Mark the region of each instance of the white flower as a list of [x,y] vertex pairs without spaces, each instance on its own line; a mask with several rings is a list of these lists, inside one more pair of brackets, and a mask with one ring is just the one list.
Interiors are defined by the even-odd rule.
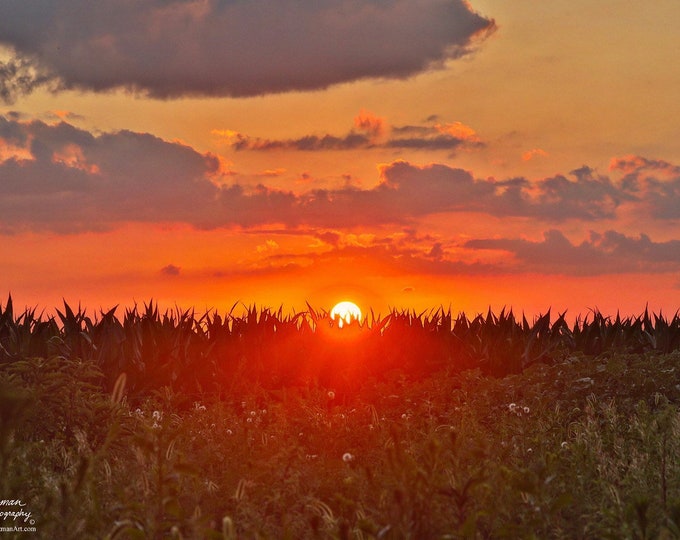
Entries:
[[345,463],[348,463],[354,460],[354,455],[348,452],[347,452],[343,454],[342,458]]

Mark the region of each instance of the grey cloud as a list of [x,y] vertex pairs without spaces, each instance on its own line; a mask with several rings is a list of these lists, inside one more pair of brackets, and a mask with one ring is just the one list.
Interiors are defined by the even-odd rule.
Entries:
[[659,219],[667,219],[671,220],[680,219],[680,166],[661,160],[654,160],[638,156],[626,156],[612,160],[610,170],[623,173],[620,184],[638,200],[646,213]]
[[505,180],[477,180],[469,172],[442,165],[416,166],[400,160],[387,166],[381,172],[387,186],[391,186],[404,196],[404,204],[417,213],[426,213],[448,211],[470,211],[487,213],[499,216],[531,217],[554,221],[560,221],[573,218],[588,220],[595,220],[614,217],[616,209],[623,199],[630,199],[629,195],[618,188],[606,177],[596,177],[591,173],[584,173],[579,170],[572,172],[575,179],[571,180],[561,175],[545,179],[532,184],[528,180],[521,178]]
[[57,87],[101,91],[124,88],[163,98],[187,95],[248,96],[295,90],[322,89],[334,84],[368,78],[404,78],[471,52],[478,35],[494,30],[494,22],[474,12],[465,0],[293,0],[274,2],[263,0],[148,0],[143,2],[67,0],[48,2],[40,0],[5,1],[0,4],[0,40],[14,55],[2,74],[0,91],[8,101],[50,78]]
[[172,277],[180,275],[181,269],[182,268],[172,264],[169,264],[161,268],[160,272],[162,275]]
[[232,148],[237,151],[246,150],[266,151],[275,150],[321,151],[330,150],[351,150],[361,148],[366,148],[372,145],[370,138],[365,135],[356,133],[351,133],[343,137],[339,137],[327,134],[322,136],[312,135],[305,136],[297,139],[279,140],[252,138],[239,134],[236,139],[232,144]]
[[656,243],[643,233],[637,239],[609,229],[603,234],[591,232],[589,238],[577,244],[573,243],[559,230],[550,230],[544,233],[543,241],[534,241],[516,238],[472,239],[463,244],[465,248],[477,250],[501,250],[512,254],[516,262],[515,271],[535,271],[558,274],[587,275],[627,273],[640,271],[649,272],[660,272],[677,271],[680,267],[680,240],[672,240]]
[[230,146],[237,151],[266,151],[279,150],[314,151],[373,149],[383,148],[394,149],[423,150],[454,150],[462,146],[471,147],[484,146],[477,137],[471,138],[444,133],[435,126],[407,126],[392,128],[392,135],[385,140],[381,140],[380,134],[350,132],[342,137],[329,134],[319,135],[308,135],[295,139],[264,139],[256,137],[250,137],[241,133],[232,135],[233,139]]
[[[351,185],[333,189],[317,189],[299,193],[272,188],[262,184],[250,189],[237,183],[224,184],[226,178],[234,179],[234,174],[223,170],[217,156],[200,153],[187,146],[165,141],[150,134],[121,131],[95,135],[64,122],[53,124],[0,117],[0,226],[4,233],[26,229],[71,232],[106,229],[126,221],[187,223],[199,228],[238,226],[246,228],[274,225],[284,228],[310,227],[331,228],[391,225],[412,226],[420,217],[437,213],[472,212],[503,217],[535,218],[547,223],[574,219],[591,222],[615,217],[620,204],[633,205],[641,211],[658,210],[665,204],[671,216],[672,201],[678,202],[678,177],[671,165],[652,171],[654,176],[636,176],[617,183],[586,168],[573,171],[570,178],[559,175],[533,183],[521,177],[502,180],[476,178],[468,171],[439,164],[417,166],[402,160],[381,167],[379,183],[370,190]],[[433,248],[432,257],[439,256],[439,249]],[[660,200],[663,193],[671,202]]]
[[22,95],[31,93],[34,89],[47,84],[53,79],[47,75],[40,75],[28,60],[20,58],[14,58],[7,62],[0,62],[0,101],[7,103],[13,103],[16,99]]
[[[0,162],[0,217],[4,230],[45,229],[66,232],[107,229],[118,221],[181,221],[201,226],[209,215],[212,202],[219,194],[218,189],[207,177],[219,171],[219,160],[209,155],[202,155],[185,146],[167,142],[150,135],[124,131],[96,136],[65,123],[50,125],[39,121],[21,122],[0,119],[0,145],[22,149],[21,155],[11,156]],[[209,209],[205,214],[201,211],[206,205]]]

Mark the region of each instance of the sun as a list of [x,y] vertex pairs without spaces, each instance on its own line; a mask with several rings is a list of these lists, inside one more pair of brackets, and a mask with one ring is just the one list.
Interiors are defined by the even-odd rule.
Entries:
[[337,320],[338,328],[342,328],[346,324],[350,324],[354,321],[361,322],[362,314],[360,308],[354,303],[350,301],[341,301],[332,308],[330,314],[331,319],[335,321]]

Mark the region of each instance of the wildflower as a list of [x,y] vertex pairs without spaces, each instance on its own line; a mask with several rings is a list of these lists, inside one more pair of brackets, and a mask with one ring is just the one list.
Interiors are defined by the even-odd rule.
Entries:
[[343,454],[342,459],[345,463],[348,463],[354,460],[354,455],[348,452],[347,452]]

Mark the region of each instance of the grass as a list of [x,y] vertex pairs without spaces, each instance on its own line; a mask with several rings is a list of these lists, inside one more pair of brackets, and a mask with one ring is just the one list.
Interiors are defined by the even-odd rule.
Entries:
[[[30,310],[15,316],[10,300],[0,312],[0,500],[20,500],[35,522],[33,535],[42,538],[353,538],[358,539],[445,538],[680,538],[680,356],[674,320],[647,314],[631,319],[609,319],[596,313],[568,327],[563,316],[538,318],[530,324],[507,313],[468,318],[437,311],[427,314],[394,313],[342,334],[315,310],[289,317],[253,308],[243,317],[178,312],[161,314],[151,305],[128,311],[120,321],[112,310],[93,319],[65,305],[55,319],[43,319]],[[0,526],[29,525],[6,517]],[[17,531],[7,538],[28,536]]]

